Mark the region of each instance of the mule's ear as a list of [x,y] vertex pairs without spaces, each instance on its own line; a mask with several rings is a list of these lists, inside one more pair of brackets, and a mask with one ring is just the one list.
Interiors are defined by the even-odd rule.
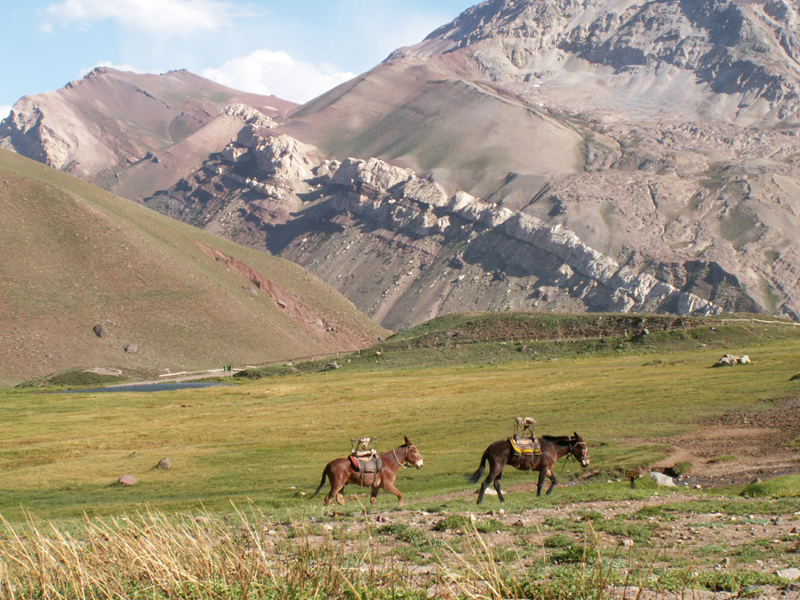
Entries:
[[575,432],[573,434],[576,440],[581,441],[582,441],[580,435]]
[[407,446],[409,446],[413,445],[409,438],[406,435],[404,438],[406,447]]

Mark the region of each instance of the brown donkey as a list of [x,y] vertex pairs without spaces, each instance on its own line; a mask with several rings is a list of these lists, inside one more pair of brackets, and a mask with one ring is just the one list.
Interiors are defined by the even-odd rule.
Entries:
[[589,452],[586,444],[578,434],[574,433],[573,437],[565,436],[545,436],[538,439],[542,451],[530,462],[522,462],[521,455],[515,452],[510,441],[506,439],[495,442],[488,447],[483,454],[479,468],[472,474],[467,476],[467,480],[471,483],[477,483],[484,474],[486,463],[489,462],[489,474],[481,485],[478,497],[477,504],[481,504],[485,492],[489,485],[493,484],[500,501],[504,501],[500,483],[504,466],[510,465],[518,469],[535,471],[539,471],[537,490],[537,496],[541,495],[544,483],[545,477],[550,477],[550,484],[546,493],[549,495],[557,484],[557,480],[551,469],[560,458],[570,454],[585,468],[589,466]]
[[409,438],[405,436],[405,444],[380,455],[382,466],[379,473],[361,473],[354,470],[351,466],[349,458],[337,458],[328,463],[323,471],[321,482],[311,497],[315,497],[325,484],[326,478],[330,482],[331,488],[323,501],[326,506],[331,504],[334,499],[340,504],[344,504],[344,498],[342,492],[346,484],[357,484],[363,487],[371,487],[370,505],[375,503],[378,492],[381,488],[393,493],[398,499],[399,505],[403,506],[403,495],[394,485],[398,469],[408,463],[420,470],[423,466],[423,457]]

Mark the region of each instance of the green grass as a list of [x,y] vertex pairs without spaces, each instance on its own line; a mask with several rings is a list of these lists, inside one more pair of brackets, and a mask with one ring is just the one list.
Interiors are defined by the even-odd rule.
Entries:
[[742,493],[745,496],[757,498],[796,498],[800,497],[800,476],[794,475],[787,475],[764,481],[752,482],[745,487]]
[[[607,484],[629,468],[650,464],[664,456],[666,445],[631,443],[627,438],[656,439],[693,431],[700,419],[737,409],[754,408],[796,394],[797,384],[789,381],[800,353],[797,341],[765,341],[745,347],[755,363],[746,369],[711,369],[721,351],[710,347],[659,353],[662,364],[650,367],[639,352],[542,361],[521,361],[487,364],[408,366],[392,370],[390,353],[364,358],[335,371],[273,377],[231,387],[157,393],[51,394],[29,391],[0,391],[0,467],[5,475],[0,485],[0,514],[13,521],[22,518],[22,507],[48,518],[111,514],[147,506],[168,510],[226,507],[228,503],[249,501],[274,511],[302,507],[314,514],[322,511],[319,498],[309,502],[306,495],[318,485],[324,463],[349,451],[351,437],[377,435],[382,451],[398,446],[407,434],[426,458],[424,470],[401,470],[398,483],[408,502],[425,504],[428,497],[471,490],[462,477],[477,468],[481,453],[488,444],[511,434],[515,416],[535,416],[540,434],[582,434],[590,446],[592,464],[602,470],[588,485],[557,488],[553,496],[537,498],[531,493],[509,493],[504,509],[513,511],[560,501],[613,500],[654,493],[643,479],[633,492],[626,481]],[[533,481],[530,474],[510,469],[503,477],[504,490]],[[557,464],[555,472],[563,484],[582,471],[573,460]],[[446,510],[474,509],[472,495],[433,504]],[[133,474],[141,483],[130,488],[113,485],[123,474]],[[160,472],[151,468],[163,457],[171,458],[174,469]],[[380,494],[378,507],[396,506],[393,496]],[[497,509],[496,498],[488,496],[481,509]],[[343,511],[359,511],[359,503],[351,501]]]

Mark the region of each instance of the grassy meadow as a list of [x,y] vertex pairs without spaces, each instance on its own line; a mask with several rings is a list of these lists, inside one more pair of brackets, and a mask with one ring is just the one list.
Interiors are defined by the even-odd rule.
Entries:
[[[326,371],[321,363],[265,370],[259,379],[237,378],[224,387],[153,393],[51,393],[36,389],[0,390],[0,596],[11,598],[182,598],[635,598],[619,589],[743,591],[750,586],[785,586],[781,577],[752,568],[755,560],[800,566],[800,542],[788,532],[800,509],[796,478],[750,489],[684,490],[691,500],[606,514],[660,493],[648,479],[633,489],[621,473],[665,457],[666,438],[698,429],[700,420],[734,410],[769,408],[800,395],[800,327],[753,324],[699,329],[681,334],[651,334],[647,340],[606,339],[600,351],[589,340],[561,342],[425,342],[412,335],[336,361],[342,368]],[[531,474],[508,469],[503,476],[506,504],[488,496],[480,508],[464,475],[475,470],[486,445],[511,434],[515,416],[535,416],[538,434],[581,434],[589,445],[595,475],[574,486],[567,483],[582,471],[575,461],[562,461],[554,469],[562,484],[551,497],[538,498],[518,485],[532,482]],[[348,486],[346,507],[323,508],[321,496],[309,499],[328,460],[349,453],[351,437],[377,436],[381,451],[400,445],[407,434],[425,457],[425,468],[400,470],[397,485],[405,495],[405,511],[391,494],[381,493],[370,511],[367,492]],[[724,519],[724,524],[788,522],[783,534],[705,544],[694,556],[672,539],[679,514],[687,520],[686,538],[719,529],[701,519]],[[749,355],[754,364],[729,368],[710,368],[724,352]],[[116,483],[126,473],[140,480],[131,487]],[[165,456],[173,462],[170,471],[154,467]],[[667,558],[666,546],[679,552]]]
[[[381,451],[400,445],[407,434],[425,457],[425,469],[400,471],[400,486],[410,502],[466,489],[463,475],[476,469],[482,452],[488,444],[511,434],[515,416],[535,416],[538,434],[581,434],[590,444],[593,465],[602,467],[606,476],[649,464],[664,454],[660,443],[631,443],[629,439],[659,439],[691,431],[701,418],[797,396],[800,383],[789,380],[800,371],[800,345],[784,327],[789,339],[776,339],[781,332],[741,348],[726,346],[724,351],[749,353],[755,364],[719,370],[710,367],[722,355],[721,347],[704,343],[691,350],[654,351],[646,346],[631,350],[564,358],[537,359],[498,345],[442,346],[416,353],[421,363],[409,365],[405,350],[365,352],[336,370],[272,376],[252,381],[238,379],[230,386],[156,393],[47,393],[25,390],[0,391],[0,514],[11,521],[23,518],[23,508],[45,518],[114,514],[147,506],[165,510],[226,507],[230,502],[250,502],[269,509],[320,508],[301,495],[317,487],[325,463],[349,452],[351,437],[377,436]],[[530,474],[511,471],[504,476],[505,487],[530,480]],[[581,468],[572,460],[557,467],[567,480]],[[125,473],[141,481],[131,488],[113,485]],[[457,365],[447,364],[447,353],[472,352]],[[165,456],[174,466],[168,471],[152,469]],[[394,497],[380,495],[379,506],[394,505]]]

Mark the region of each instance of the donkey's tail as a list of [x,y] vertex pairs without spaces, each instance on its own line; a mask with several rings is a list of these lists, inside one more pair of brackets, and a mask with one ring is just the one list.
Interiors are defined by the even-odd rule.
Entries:
[[311,498],[315,497],[326,483],[326,479],[328,475],[328,467],[327,465],[323,471],[321,481],[319,485],[314,492],[310,497]]
[[481,460],[479,468],[475,472],[471,474],[465,475],[468,482],[473,484],[478,482],[483,477],[485,470],[486,463],[488,459],[488,448],[483,454]]

